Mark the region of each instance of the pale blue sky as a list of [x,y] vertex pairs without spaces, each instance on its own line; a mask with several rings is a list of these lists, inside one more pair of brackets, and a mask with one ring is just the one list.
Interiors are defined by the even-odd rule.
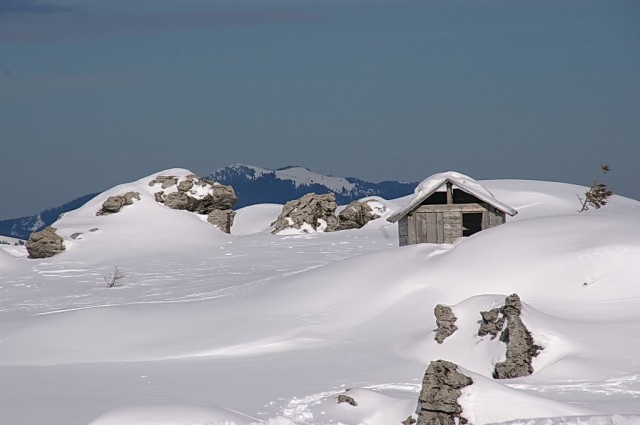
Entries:
[[478,179],[511,178],[550,180],[588,185],[604,161],[614,169],[605,179],[616,192],[640,200],[640,1],[594,0],[421,0],[242,0],[216,1],[194,0],[0,0],[0,219],[21,216],[170,167],[186,167],[201,175],[236,162],[273,168],[294,164],[306,166],[317,172],[375,180],[420,180],[438,171],[457,170]]

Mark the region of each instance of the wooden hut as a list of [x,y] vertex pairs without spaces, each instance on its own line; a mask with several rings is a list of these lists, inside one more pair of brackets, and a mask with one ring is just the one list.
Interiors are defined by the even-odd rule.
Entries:
[[513,216],[517,214],[516,210],[496,200],[490,192],[470,177],[454,172],[446,172],[433,175],[425,180],[416,188],[414,197],[407,206],[397,211],[386,220],[394,223],[398,222],[399,240],[400,246],[421,243],[452,243],[460,237],[469,236],[478,232],[505,223],[506,215]]

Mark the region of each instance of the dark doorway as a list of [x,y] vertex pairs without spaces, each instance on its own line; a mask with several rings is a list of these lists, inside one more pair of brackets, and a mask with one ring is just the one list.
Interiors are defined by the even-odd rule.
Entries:
[[483,213],[463,213],[462,216],[463,236],[470,236],[482,230],[482,221]]

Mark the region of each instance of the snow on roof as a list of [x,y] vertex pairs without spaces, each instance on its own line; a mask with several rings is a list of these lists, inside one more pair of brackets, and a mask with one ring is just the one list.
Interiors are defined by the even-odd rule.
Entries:
[[489,204],[499,210],[511,216],[517,215],[517,211],[511,207],[498,201],[494,198],[493,194],[475,180],[470,177],[460,173],[452,171],[448,171],[432,175],[420,183],[414,191],[414,196],[407,206],[397,211],[386,220],[393,223],[397,222],[400,218],[406,215],[415,209],[426,199],[448,182],[452,183],[456,187],[468,193]]

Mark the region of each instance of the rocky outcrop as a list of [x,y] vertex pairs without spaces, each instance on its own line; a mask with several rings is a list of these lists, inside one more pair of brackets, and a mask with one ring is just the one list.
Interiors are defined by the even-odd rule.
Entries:
[[309,193],[299,199],[288,202],[283,206],[283,210],[276,220],[270,225],[274,228],[272,233],[275,234],[287,229],[297,229],[307,233],[318,231],[335,231],[338,225],[338,220],[335,215],[335,211],[337,206],[334,194],[318,195],[314,193]]
[[337,402],[338,404],[342,403],[346,403],[354,407],[358,405],[354,398],[348,395],[344,394],[340,394],[337,398]]
[[174,176],[157,176],[156,178],[152,180],[149,184],[150,188],[157,184],[161,185],[162,189],[166,189],[174,185],[178,185],[178,178]]
[[221,230],[227,233],[230,233],[233,222],[235,216],[235,212],[231,210],[217,210],[217,209],[210,212],[207,217],[207,221],[211,224],[215,225]]
[[480,312],[482,318],[480,328],[478,332],[478,336],[491,335],[491,339],[495,339],[496,336],[502,331],[504,324],[505,320],[501,313],[501,308],[495,308],[488,311],[484,311]]
[[55,233],[57,229],[52,227],[47,227],[39,232],[35,232],[30,235],[29,239],[26,243],[26,247],[30,258],[48,258],[57,255],[65,250],[63,238]]
[[506,360],[495,365],[493,377],[497,379],[507,379],[531,375],[533,373],[532,360],[537,355],[542,348],[534,344],[533,339],[530,333],[524,325],[520,317],[522,306],[519,296],[515,293],[505,298],[505,305],[500,310],[505,319],[507,324],[505,329],[500,336],[500,341],[507,344]]
[[381,213],[371,207],[370,203],[375,201],[353,201],[338,214],[338,224],[336,230],[340,230],[357,229],[361,228],[369,222],[380,217]]
[[448,337],[454,333],[458,328],[455,324],[457,319],[455,316],[451,307],[439,304],[434,308],[434,314],[436,318],[437,331],[434,339],[440,344]]
[[442,360],[439,360],[430,362],[423,379],[421,392],[419,398],[419,413],[417,425],[446,425],[463,424],[468,422],[462,415],[462,408],[458,402],[461,393],[461,389],[473,383],[472,379],[461,373],[456,364]]
[[95,214],[98,216],[108,215],[111,214],[118,213],[124,206],[133,204],[134,199],[136,200],[140,200],[140,195],[138,192],[134,192],[130,191],[122,195],[111,196],[103,203],[101,209]]
[[160,185],[162,190],[154,193],[155,200],[173,209],[185,210],[199,214],[207,215],[207,220],[225,232],[230,233],[234,213],[230,210],[237,201],[237,197],[232,187],[209,181],[192,174],[181,178],[173,176],[158,176],[148,184],[152,187]]

